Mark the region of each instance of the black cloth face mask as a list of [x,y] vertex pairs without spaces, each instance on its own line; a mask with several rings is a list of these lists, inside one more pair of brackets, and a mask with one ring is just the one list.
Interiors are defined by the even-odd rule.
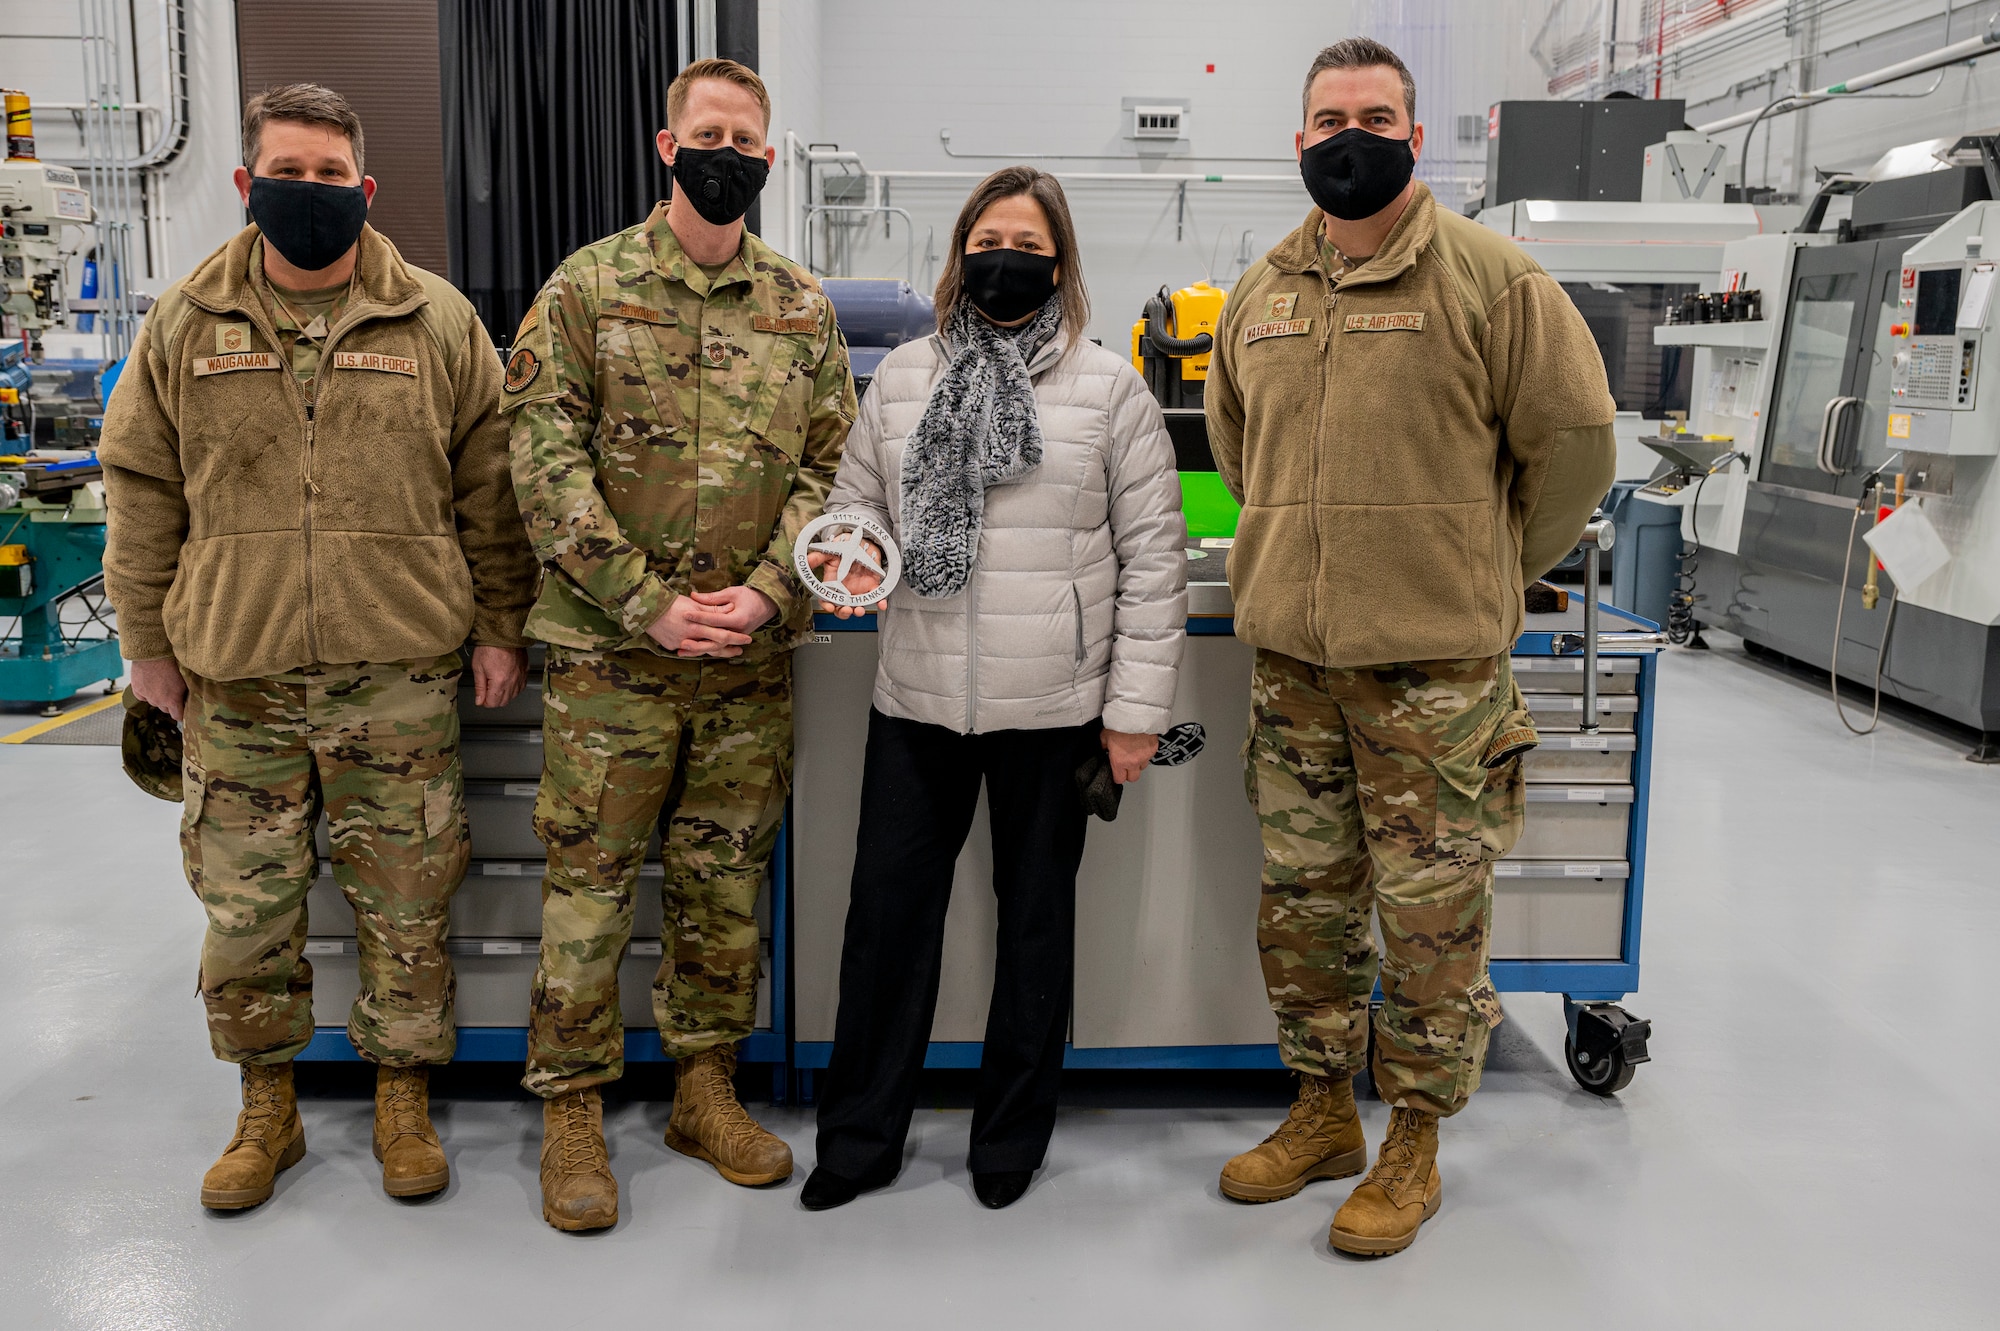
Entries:
[[354,246],[367,220],[368,200],[363,186],[338,186],[316,181],[253,177],[247,208],[266,241],[292,266],[310,273],[334,265]]
[[765,186],[771,168],[763,156],[746,155],[733,148],[697,149],[679,146],[671,169],[676,188],[683,191],[699,215],[715,226],[725,226],[742,218]]
[[1360,221],[1386,209],[1411,181],[1415,160],[1411,140],[1385,137],[1358,126],[1341,131],[1303,150],[1300,160],[1301,173],[1311,198],[1324,213],[1344,221]]
[[1038,311],[1056,291],[1057,260],[1053,257],[1014,249],[999,248],[969,252],[962,257],[962,291],[972,305],[996,324],[1011,324]]

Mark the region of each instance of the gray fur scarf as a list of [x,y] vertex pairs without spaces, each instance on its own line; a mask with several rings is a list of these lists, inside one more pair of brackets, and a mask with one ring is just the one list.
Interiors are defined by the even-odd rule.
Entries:
[[1059,330],[1061,299],[1053,296],[1031,321],[1017,329],[998,329],[961,300],[942,333],[952,357],[905,447],[900,474],[903,579],[920,597],[943,598],[962,594],[969,583],[981,533],[986,487],[1030,472],[1042,463],[1043,441],[1027,364]]

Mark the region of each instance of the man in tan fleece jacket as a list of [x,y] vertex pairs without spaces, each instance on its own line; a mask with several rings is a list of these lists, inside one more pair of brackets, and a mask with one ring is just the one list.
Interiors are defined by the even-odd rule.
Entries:
[[109,511],[105,570],[136,695],[182,722],[184,743],[182,846],[187,875],[208,916],[199,980],[216,1057],[242,1065],[243,1108],[233,1139],[202,1182],[202,1204],[219,1210],[254,1206],[272,1195],[276,1173],[304,1154],[290,1063],[314,1036],[304,900],[318,872],[314,825],[326,813],[334,876],[356,912],[360,986],[347,1031],[359,1054],[378,1065],[374,1150],[391,1196],[423,1196],[447,1185],[448,1165],[427,1113],[427,1068],[452,1057],[454,973],[444,944],[450,898],[465,874],[467,853],[456,705],[468,641],[477,702],[497,708],[520,692],[525,670],[523,627],[536,571],[511,490],[499,360],[469,303],[444,280],[410,266],[365,220],[375,181],[363,175],[362,127],[345,101],[325,88],[295,84],[251,99],[236,183],[255,221],[160,298],[141,331],[107,412],[101,449]]
[[1523,815],[1520,756],[1536,739],[1506,665],[1523,620],[1523,590],[1571,549],[1614,475],[1613,403],[1590,331],[1559,286],[1507,240],[1441,207],[1411,173],[1423,143],[1410,73],[1386,46],[1355,37],[1322,50],[1309,70],[1296,149],[1315,207],[1302,226],[1244,274],[1228,299],[1207,387],[1207,420],[1218,468],[1243,508],[1229,564],[1237,636],[1257,647],[1246,779],[1266,851],[1258,944],[1285,1060],[1301,1076],[1301,1092],[1283,1126],[1223,1169],[1222,1192],[1245,1202],[1288,1198],[1313,1179],[1357,1175],[1368,1162],[1350,1080],[1366,1056],[1370,998],[1378,976],[1370,907],[1384,939],[1373,1077],[1393,1116],[1375,1167],[1335,1215],[1329,1242],[1347,1253],[1381,1255],[1405,1249],[1440,1202],[1437,1122],[1461,1109],[1478,1082],[1489,1031],[1503,1015],[1487,971],[1493,860],[1513,848]]

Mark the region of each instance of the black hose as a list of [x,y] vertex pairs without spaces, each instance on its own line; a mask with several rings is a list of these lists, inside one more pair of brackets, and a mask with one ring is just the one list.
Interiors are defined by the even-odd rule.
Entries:
[[1183,359],[1206,354],[1213,348],[1213,337],[1205,331],[1187,339],[1179,338],[1166,331],[1165,320],[1171,307],[1171,299],[1164,290],[1146,306],[1146,336],[1157,352],[1164,356]]
[[1711,473],[1705,473],[1697,484],[1690,516],[1691,539],[1683,544],[1676,575],[1676,586],[1670,597],[1665,631],[1669,642],[1676,645],[1685,645],[1699,631],[1694,616],[1696,577],[1701,549],[1699,538],[1699,503],[1705,483]]

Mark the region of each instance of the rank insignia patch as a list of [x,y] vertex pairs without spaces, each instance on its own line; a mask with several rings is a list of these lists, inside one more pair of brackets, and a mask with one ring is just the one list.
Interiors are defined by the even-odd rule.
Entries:
[[1292,318],[1297,305],[1298,295],[1296,291],[1273,295],[1269,298],[1265,321],[1284,321]]
[[216,330],[216,349],[219,354],[232,354],[247,351],[251,343],[251,325],[247,323],[220,324]]
[[538,376],[541,366],[538,359],[530,349],[523,348],[514,352],[507,365],[505,381],[506,391],[517,393],[529,387]]

